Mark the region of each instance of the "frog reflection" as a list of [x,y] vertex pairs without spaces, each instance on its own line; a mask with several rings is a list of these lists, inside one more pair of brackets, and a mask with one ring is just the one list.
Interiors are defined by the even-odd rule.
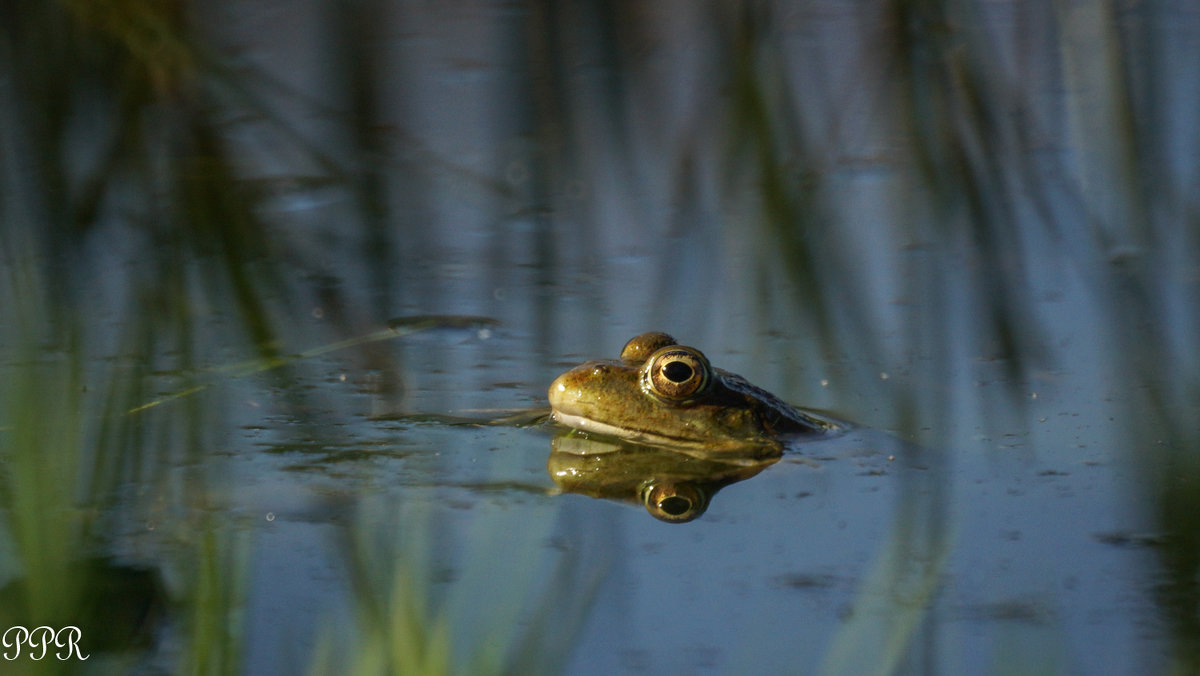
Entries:
[[617,360],[589,361],[560,375],[550,386],[548,395],[554,420],[570,427],[636,442],[707,454],[732,452],[743,454],[755,448],[761,454],[779,456],[784,438],[799,435],[816,436],[839,428],[837,424],[791,406],[737,375],[711,366],[701,351],[680,344],[667,333],[653,332],[636,336],[627,343]]
[[566,431],[552,440],[547,467],[552,479],[565,491],[596,497],[643,504],[652,516],[668,523],[682,523],[694,520],[705,513],[714,494],[727,485],[752,477],[776,461],[779,457],[731,456],[704,458],[663,448],[636,444],[621,440],[592,437],[575,431]]
[[554,439],[548,466],[551,476],[564,490],[594,496],[641,502],[654,517],[675,523],[690,521],[704,513],[713,494],[726,485],[752,477],[781,457],[784,443],[793,437],[822,438],[842,429],[839,424],[786,403],[735,374],[711,366],[703,352],[680,344],[671,336],[657,331],[634,336],[623,348],[618,359],[589,361],[564,372],[551,384],[548,394],[554,420],[576,431]]

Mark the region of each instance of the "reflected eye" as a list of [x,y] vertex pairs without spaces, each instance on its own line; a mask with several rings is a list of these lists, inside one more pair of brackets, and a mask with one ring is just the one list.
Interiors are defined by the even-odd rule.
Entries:
[[706,511],[708,501],[705,492],[692,484],[665,482],[647,485],[643,490],[642,498],[648,512],[657,519],[673,523],[681,523],[693,520]]
[[711,369],[706,359],[698,350],[680,346],[674,346],[660,350],[652,355],[648,361],[644,373],[646,384],[656,395],[671,399],[685,399],[703,391],[708,385]]

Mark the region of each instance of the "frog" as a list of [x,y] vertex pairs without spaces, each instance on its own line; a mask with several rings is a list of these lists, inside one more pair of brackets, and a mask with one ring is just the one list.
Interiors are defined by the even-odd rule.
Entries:
[[656,331],[639,334],[627,342],[616,360],[591,360],[563,372],[550,385],[548,395],[552,418],[561,424],[589,434],[596,434],[648,445],[707,453],[757,452],[767,454],[780,452],[789,437],[827,435],[840,429],[841,425],[833,420],[793,406],[738,375],[712,366],[701,350],[681,344],[669,334]]
[[652,517],[665,523],[678,524],[694,521],[706,512],[713,497],[724,487],[754,477],[781,458],[769,456],[748,464],[740,455],[731,463],[728,456],[718,454],[702,457],[670,449],[644,445],[623,440],[586,437],[569,428],[564,428],[551,440],[551,452],[547,462],[548,473],[560,491],[643,506]]

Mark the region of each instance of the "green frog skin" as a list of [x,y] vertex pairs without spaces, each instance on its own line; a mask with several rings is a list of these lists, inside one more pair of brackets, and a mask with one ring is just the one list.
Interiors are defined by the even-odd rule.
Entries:
[[617,360],[588,361],[561,374],[550,386],[548,395],[553,418],[561,424],[587,432],[610,436],[639,443],[698,451],[742,451],[755,448],[779,450],[784,438],[795,435],[818,435],[837,429],[838,425],[793,407],[737,375],[711,366],[705,356],[697,349],[681,345],[667,333],[654,332],[637,335],[626,344]]

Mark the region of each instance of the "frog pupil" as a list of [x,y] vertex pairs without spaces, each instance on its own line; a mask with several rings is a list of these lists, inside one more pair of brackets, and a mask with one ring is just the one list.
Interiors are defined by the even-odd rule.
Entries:
[[681,496],[670,496],[660,500],[658,506],[663,512],[672,516],[679,516],[685,514],[691,507],[691,501]]
[[681,361],[674,361],[662,366],[662,374],[669,380],[675,383],[683,383],[692,378],[694,372],[692,367]]

